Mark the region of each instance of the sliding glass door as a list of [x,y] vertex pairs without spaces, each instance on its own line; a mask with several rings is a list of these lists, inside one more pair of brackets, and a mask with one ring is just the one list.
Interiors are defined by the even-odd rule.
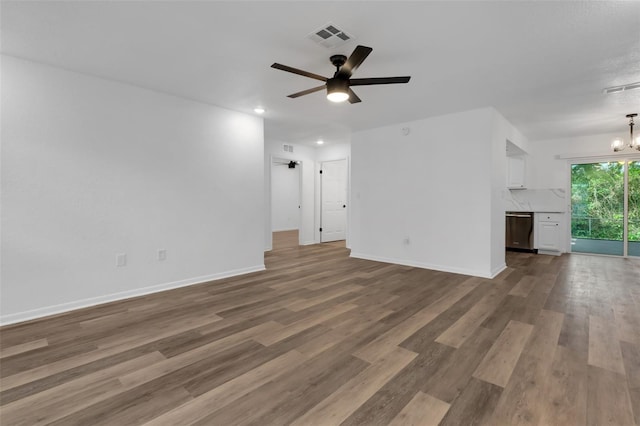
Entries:
[[640,160],[628,162],[628,247],[628,256],[640,256]]
[[640,256],[640,161],[625,161],[618,161],[575,164],[571,164],[571,251],[576,252],[624,256]]

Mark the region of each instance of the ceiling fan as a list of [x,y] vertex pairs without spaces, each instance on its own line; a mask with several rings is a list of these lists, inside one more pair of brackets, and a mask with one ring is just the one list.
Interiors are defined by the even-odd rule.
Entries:
[[336,68],[336,72],[332,78],[327,78],[320,75],[309,72],[284,65],[275,62],[271,67],[277,69],[293,73],[325,82],[323,85],[292,94],[287,96],[290,98],[295,98],[322,90],[327,88],[327,97],[330,101],[337,102],[341,102],[348,100],[351,104],[361,102],[361,99],[352,91],[351,86],[356,86],[406,83],[410,80],[410,76],[394,77],[366,78],[351,78],[352,74],[362,63],[372,51],[373,49],[369,47],[358,45],[354,50],[349,58],[344,55],[334,55],[330,57],[330,61]]
[[275,160],[274,159],[273,164],[278,165],[285,165],[289,167],[287,168],[293,169],[298,165],[302,164],[301,163],[300,161],[296,161],[292,160],[291,161],[281,160]]

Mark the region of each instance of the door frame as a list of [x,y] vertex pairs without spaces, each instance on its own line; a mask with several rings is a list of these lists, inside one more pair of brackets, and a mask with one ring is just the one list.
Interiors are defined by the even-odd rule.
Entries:
[[[624,167],[624,173],[623,177],[624,185],[623,215],[624,219],[623,226],[623,256],[592,253],[573,252],[571,243],[572,237],[571,227],[572,223],[572,204],[571,200],[572,192],[571,166],[575,164],[587,164],[609,162],[619,162],[640,161],[640,155],[632,152],[627,154],[609,155],[586,157],[567,158],[567,192],[568,196],[567,221],[567,244],[569,253],[620,258],[630,258],[628,255],[628,195],[628,167]],[[632,258],[638,258],[634,256]]]
[[[299,238],[298,245],[302,245],[302,233],[301,231],[303,215],[303,205],[302,201],[303,197],[303,171],[304,161],[277,155],[270,155],[269,186],[269,199],[268,203],[269,225],[270,234],[273,235],[273,207],[272,203],[273,195],[273,171],[275,166],[274,162],[279,160],[284,161],[295,161],[299,163],[296,167],[300,168],[298,172],[299,188],[298,200],[299,204],[298,213],[298,228]],[[269,244],[269,250],[273,249],[273,243]]]

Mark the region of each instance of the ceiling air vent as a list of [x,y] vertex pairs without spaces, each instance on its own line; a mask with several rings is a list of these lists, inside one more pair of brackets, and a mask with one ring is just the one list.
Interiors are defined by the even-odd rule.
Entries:
[[321,45],[328,48],[334,48],[342,45],[354,39],[354,37],[336,25],[328,22],[327,24],[319,28],[308,35],[308,38]]
[[629,90],[640,89],[640,82],[633,82],[635,83],[630,83],[625,85],[610,87],[603,89],[603,93],[606,94],[616,93]]

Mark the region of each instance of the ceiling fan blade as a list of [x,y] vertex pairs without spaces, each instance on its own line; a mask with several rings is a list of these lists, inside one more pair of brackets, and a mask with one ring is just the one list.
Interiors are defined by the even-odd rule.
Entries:
[[270,66],[273,68],[288,72],[315,79],[326,82],[327,78],[319,75],[284,65],[275,63]]
[[392,77],[370,78],[366,78],[350,79],[350,85],[353,86],[374,85],[387,84],[395,84],[406,83],[410,81],[411,76],[404,76],[402,77]]
[[348,101],[352,104],[361,102],[361,99],[349,88],[348,92],[349,96]]
[[367,57],[372,51],[373,49],[369,47],[358,45],[342,67],[338,70],[338,75],[343,76],[350,77],[353,73]]
[[306,95],[312,93],[322,90],[326,88],[326,85],[323,85],[316,87],[299,92],[289,95],[287,96],[290,98],[295,98]]

